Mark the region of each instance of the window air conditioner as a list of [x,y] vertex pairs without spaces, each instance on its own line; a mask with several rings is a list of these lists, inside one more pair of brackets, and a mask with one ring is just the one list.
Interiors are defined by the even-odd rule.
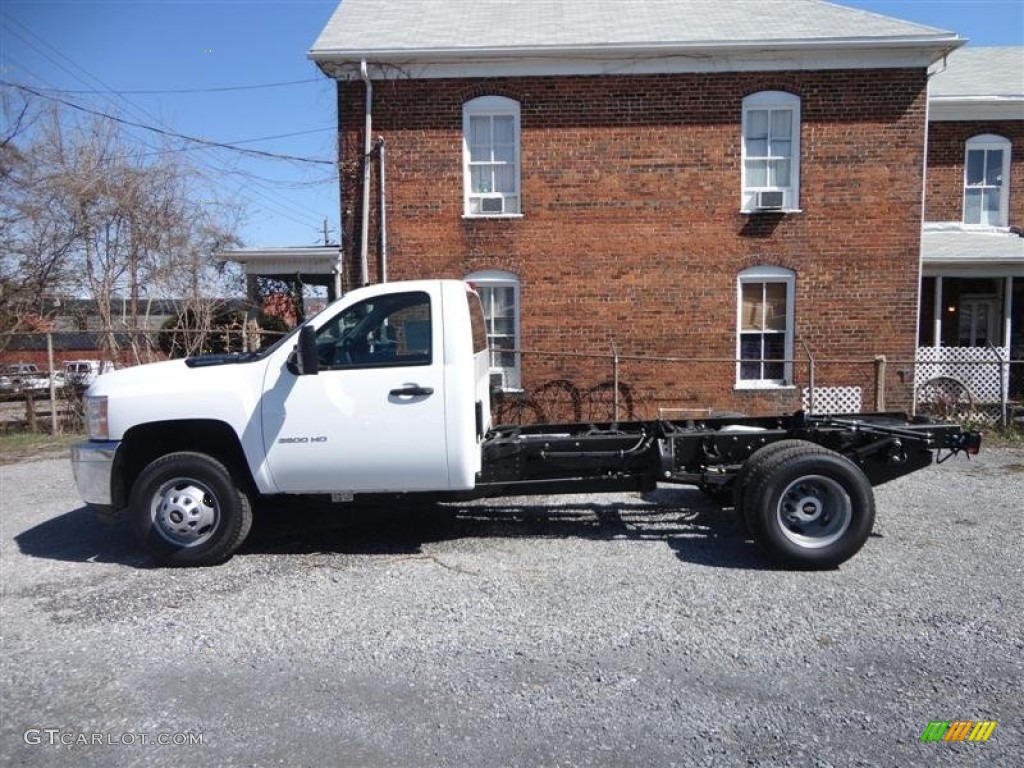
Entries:
[[784,191],[760,191],[756,193],[755,203],[757,210],[782,210],[784,202]]
[[504,197],[486,197],[481,199],[481,212],[488,214],[500,214],[504,212]]
[[490,372],[490,389],[493,391],[500,391],[505,389],[505,379],[504,372]]

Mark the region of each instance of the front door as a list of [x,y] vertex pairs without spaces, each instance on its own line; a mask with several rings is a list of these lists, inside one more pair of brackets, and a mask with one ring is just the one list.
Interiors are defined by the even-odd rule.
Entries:
[[441,295],[439,289],[380,294],[346,307],[318,327],[316,338],[320,369],[316,375],[295,375],[283,364],[279,371],[268,370],[262,409],[264,449],[274,482],[281,491],[293,493],[338,492],[381,492],[415,490],[443,490],[449,488],[444,401]]
[[990,343],[997,344],[998,340],[998,333],[996,328],[997,302],[994,298],[971,298],[965,297],[960,301],[958,324],[958,345],[962,347],[968,346],[973,347],[977,346],[984,347]]

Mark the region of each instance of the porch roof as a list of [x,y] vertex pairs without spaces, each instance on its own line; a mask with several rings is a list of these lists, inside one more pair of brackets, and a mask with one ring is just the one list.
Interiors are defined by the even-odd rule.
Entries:
[[330,246],[255,248],[221,251],[214,254],[217,259],[245,264],[247,274],[267,275],[272,274],[287,274],[332,275],[341,270],[341,248],[337,245]]
[[1014,276],[1024,278],[1024,238],[1014,233],[1003,231],[972,231],[961,229],[926,229],[922,233],[921,247],[923,270],[926,275],[970,272],[978,275],[993,276]]

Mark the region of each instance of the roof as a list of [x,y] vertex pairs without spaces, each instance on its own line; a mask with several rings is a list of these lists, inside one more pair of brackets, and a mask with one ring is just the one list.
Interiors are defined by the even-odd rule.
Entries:
[[246,248],[220,251],[214,254],[215,258],[245,264],[248,272],[261,275],[302,273],[307,274],[333,274],[340,269],[342,255],[340,246],[336,245],[323,246],[276,247],[264,248]]
[[955,271],[983,270],[987,274],[1024,275],[1024,238],[1014,233],[995,231],[970,231],[958,228],[925,228],[922,234],[921,248],[923,264],[926,274],[938,271],[948,271],[950,267]]
[[944,66],[932,76],[929,86],[929,96],[933,111],[932,119],[946,120],[1011,119],[1024,119],[1024,46],[986,47],[972,47],[968,46],[949,55]]
[[962,96],[1024,97],[1024,46],[984,47],[972,47],[968,46],[949,55],[945,68],[934,74],[930,84],[930,96],[938,98]]
[[426,60],[594,54],[611,55],[665,54],[708,49],[771,49],[904,47],[949,50],[963,42],[955,33],[817,0],[758,0],[754,10],[749,0],[532,0],[528,3],[502,0],[342,0],[309,53],[322,66],[331,61],[389,61],[422,62]]

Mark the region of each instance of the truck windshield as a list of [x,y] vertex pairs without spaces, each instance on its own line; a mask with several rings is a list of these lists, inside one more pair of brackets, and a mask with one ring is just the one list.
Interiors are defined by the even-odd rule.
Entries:
[[269,346],[249,355],[246,359],[253,360],[259,360],[268,356],[273,353],[291,340],[297,335],[302,326],[312,322],[318,317],[329,309],[333,304],[333,302],[319,312],[307,319],[304,323],[298,324],[294,327],[285,335]]

